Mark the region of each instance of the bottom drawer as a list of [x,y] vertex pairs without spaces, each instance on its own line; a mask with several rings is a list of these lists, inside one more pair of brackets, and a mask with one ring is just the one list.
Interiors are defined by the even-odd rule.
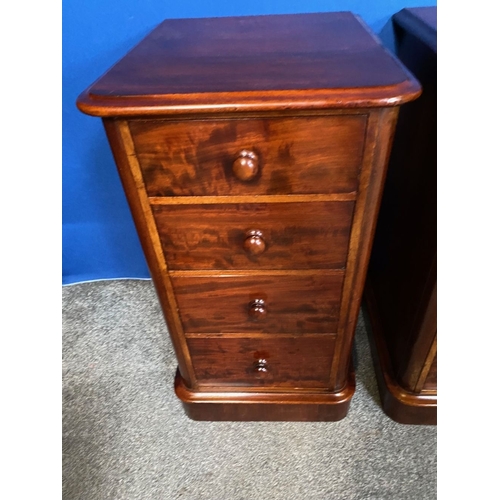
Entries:
[[335,335],[278,336],[265,335],[252,337],[226,337],[214,336],[192,337],[187,339],[196,377],[200,386],[268,386],[288,388],[328,388],[335,343]]

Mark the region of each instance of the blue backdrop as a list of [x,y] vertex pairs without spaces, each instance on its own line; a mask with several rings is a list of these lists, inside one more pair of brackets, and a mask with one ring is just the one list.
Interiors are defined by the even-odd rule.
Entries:
[[84,115],[77,110],[75,102],[78,95],[158,24],[166,18],[201,17],[341,11],[349,10],[361,16],[376,33],[380,34],[383,28],[382,41],[391,47],[390,17],[402,8],[420,6],[436,6],[436,1],[416,0],[256,0],[252,2],[247,0],[196,0],[189,2],[150,0],[63,0],[63,194],[63,284],[89,280],[117,278],[148,278],[149,274],[100,119]]

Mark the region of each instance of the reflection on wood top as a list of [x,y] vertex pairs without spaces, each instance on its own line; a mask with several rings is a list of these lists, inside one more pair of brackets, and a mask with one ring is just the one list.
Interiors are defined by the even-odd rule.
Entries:
[[398,105],[414,98],[421,91],[418,82],[386,51],[363,23],[350,12],[333,13],[280,15],[197,19],[172,19],[163,22],[79,97],[78,105],[81,110],[92,115],[105,116],[172,114],[195,112],[258,111],[383,106]]

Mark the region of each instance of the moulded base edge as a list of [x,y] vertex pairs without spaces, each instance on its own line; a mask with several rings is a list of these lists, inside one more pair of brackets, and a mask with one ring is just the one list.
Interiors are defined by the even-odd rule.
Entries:
[[337,421],[343,419],[347,414],[351,400],[355,390],[355,381],[354,372],[351,368],[346,386],[342,391],[334,393],[330,392],[321,393],[303,392],[217,392],[195,391],[188,389],[178,371],[175,378],[175,393],[181,401],[188,417],[194,420],[213,421]]
[[390,418],[399,423],[405,424],[432,425],[437,425],[437,393],[427,393],[423,392],[419,394],[413,393],[400,386],[394,376],[387,347],[382,333],[375,301],[370,287],[367,281],[364,297],[363,312],[373,361],[383,410]]

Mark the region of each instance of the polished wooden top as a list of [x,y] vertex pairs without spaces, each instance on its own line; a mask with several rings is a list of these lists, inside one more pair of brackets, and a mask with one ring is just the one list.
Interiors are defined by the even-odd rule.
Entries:
[[163,22],[79,97],[78,106],[85,113],[100,116],[142,115],[205,112],[361,107],[398,105],[414,98],[421,91],[418,82],[384,48],[359,18],[348,12],[333,13],[278,15],[196,19],[172,19]]

